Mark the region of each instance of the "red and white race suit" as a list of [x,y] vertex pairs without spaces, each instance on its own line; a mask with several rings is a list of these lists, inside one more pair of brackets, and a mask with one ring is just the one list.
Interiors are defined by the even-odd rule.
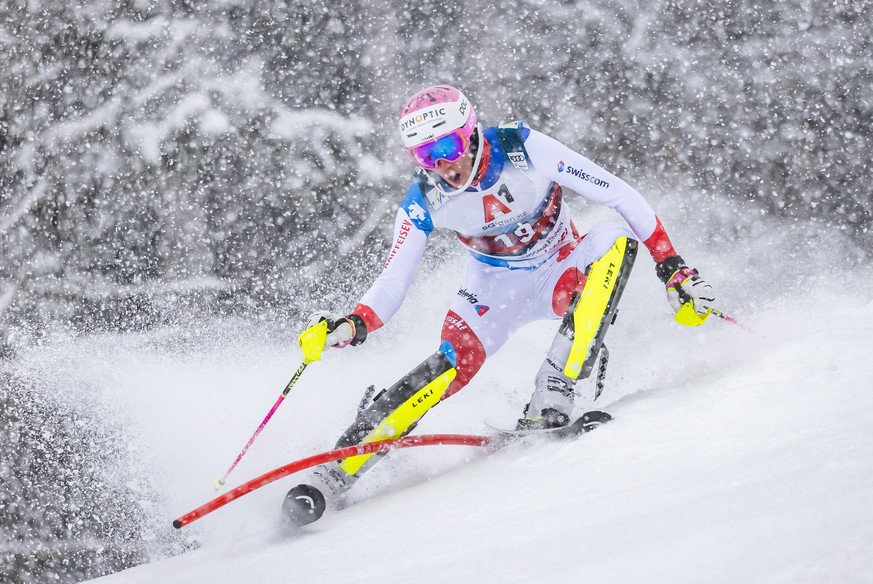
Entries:
[[[419,170],[396,215],[393,244],[380,275],[353,311],[363,319],[370,333],[380,327],[397,312],[410,286],[425,249],[429,234],[436,228],[452,229],[471,255],[461,287],[446,316],[442,331],[442,346],[455,354],[457,375],[446,397],[464,386],[478,370],[486,358],[500,348],[514,331],[533,320],[562,318],[573,293],[584,285],[585,268],[604,254],[622,234],[642,241],[657,263],[676,253],[659,219],[641,194],[622,180],[566,146],[520,122],[483,130],[483,166],[478,175],[478,182],[461,193],[448,197],[442,193],[453,189]],[[582,235],[575,229],[563,200],[565,186],[585,198],[616,210],[628,225],[603,224]]]

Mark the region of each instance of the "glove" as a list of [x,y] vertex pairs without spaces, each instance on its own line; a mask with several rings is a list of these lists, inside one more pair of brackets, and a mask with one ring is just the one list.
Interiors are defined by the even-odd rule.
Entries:
[[342,317],[326,311],[318,311],[309,316],[305,330],[298,336],[298,342],[303,352],[305,361],[310,362],[319,360],[323,351],[330,347],[341,348],[351,345],[355,346],[364,342],[367,336],[367,329],[362,319],[354,314]]
[[676,313],[676,321],[689,326],[696,326],[702,324],[708,317],[712,311],[715,298],[712,286],[700,277],[697,270],[687,267],[681,257],[677,255],[666,259],[656,265],[656,270],[659,278],[665,283],[668,301]]

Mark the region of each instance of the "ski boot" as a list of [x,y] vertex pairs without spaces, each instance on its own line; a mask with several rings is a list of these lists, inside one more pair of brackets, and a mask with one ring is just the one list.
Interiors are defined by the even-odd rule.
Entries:
[[568,415],[560,412],[558,410],[551,408],[544,409],[537,415],[533,417],[528,417],[529,406],[525,406],[525,417],[519,419],[515,429],[517,431],[525,431],[554,429],[564,427],[569,423],[570,419]]
[[572,412],[574,404],[574,389],[575,381],[563,375],[553,361],[550,355],[545,361],[536,378],[536,387],[529,402],[524,408],[523,417],[518,420],[516,430],[537,430],[558,428],[567,425],[570,419],[569,415],[563,412]]

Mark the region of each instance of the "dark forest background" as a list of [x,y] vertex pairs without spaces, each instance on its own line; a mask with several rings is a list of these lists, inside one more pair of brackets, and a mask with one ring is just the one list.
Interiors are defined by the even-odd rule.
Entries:
[[871,84],[873,12],[865,2],[667,0],[644,6],[625,1],[541,2],[514,0],[452,2],[169,1],[51,2],[11,0],[0,6],[0,250],[0,315],[7,351],[51,322],[69,322],[80,328],[146,326],[186,309],[227,311],[288,305],[341,268],[344,275],[364,264],[366,275],[384,251],[392,216],[411,169],[394,130],[401,99],[427,83],[452,82],[468,92],[486,123],[523,118],[635,183],[644,177],[682,188],[691,197],[708,192],[730,204],[758,206],[770,217],[788,221],[814,217],[824,226],[857,233],[859,245],[870,247],[873,204],[869,190],[873,94]]
[[[5,0],[0,7],[0,362],[5,363],[0,391],[3,459],[0,474],[0,579],[35,583],[49,574],[71,582],[144,561],[148,510],[157,495],[124,491],[111,499],[132,505],[100,503],[108,488],[97,470],[89,471],[95,456],[123,463],[130,453],[110,447],[114,430],[54,404],[31,400],[39,380],[13,373],[15,352],[61,325],[77,332],[139,330],[183,318],[272,313],[296,317],[311,298],[330,304],[364,291],[390,241],[391,220],[413,170],[395,132],[396,117],[405,95],[438,81],[458,85],[473,99],[482,121],[490,124],[522,118],[634,183],[652,181],[687,197],[781,222],[805,221],[847,235],[863,256],[873,250],[873,198],[870,193],[873,110],[873,11],[868,1],[665,0],[642,4],[625,0],[560,1],[506,0],[447,2],[264,0],[258,2],[161,0],[95,1]],[[71,468],[95,477],[89,482],[70,479]],[[164,541],[163,550],[185,549],[186,542]],[[114,521],[96,520],[101,504]]]

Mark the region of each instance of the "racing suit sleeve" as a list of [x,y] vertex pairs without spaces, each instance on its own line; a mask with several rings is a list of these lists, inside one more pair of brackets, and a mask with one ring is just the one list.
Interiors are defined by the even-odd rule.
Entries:
[[372,332],[387,323],[399,309],[410,287],[426,246],[429,232],[422,229],[411,220],[406,209],[402,205],[398,210],[395,222],[393,243],[381,273],[351,313],[359,316],[364,322],[368,332]]
[[649,251],[655,262],[659,263],[677,254],[663,226],[651,207],[639,192],[622,180],[585,157],[552,138],[531,129],[523,144],[535,168],[550,180],[567,187],[594,202],[602,204],[618,212]]

